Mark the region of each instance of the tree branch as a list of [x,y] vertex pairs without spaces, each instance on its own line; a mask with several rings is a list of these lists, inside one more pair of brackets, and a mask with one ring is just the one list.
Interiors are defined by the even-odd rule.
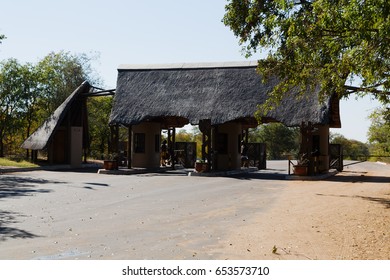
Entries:
[[345,85],[344,87],[350,92],[348,93],[364,92],[368,92],[376,94],[390,95],[390,92],[388,91],[380,90],[373,87],[366,87],[368,88],[361,87],[349,86]]

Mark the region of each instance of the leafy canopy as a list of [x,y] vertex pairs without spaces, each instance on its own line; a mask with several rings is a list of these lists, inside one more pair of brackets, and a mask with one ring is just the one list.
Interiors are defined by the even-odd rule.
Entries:
[[368,145],[359,141],[352,139],[348,139],[342,135],[337,133],[335,134],[331,134],[330,138],[330,143],[333,144],[341,144],[342,146],[344,159],[359,160],[363,159],[368,158],[370,154],[369,147]]
[[259,126],[257,128],[250,132],[249,137],[250,142],[256,142],[265,143],[267,148],[267,159],[274,160],[286,159],[288,155],[297,155],[299,148],[299,129],[295,128],[291,128],[287,127],[280,123],[270,123],[265,125]]
[[91,61],[96,58],[83,54],[74,54],[64,51],[58,52],[51,52],[38,62],[37,67],[39,70],[39,80],[41,85],[40,89],[47,103],[48,104],[44,104],[49,113],[53,112],[83,81],[87,80],[92,84],[97,85],[101,84],[99,78],[95,78],[94,73],[91,67]]
[[368,133],[368,138],[372,146],[372,154],[380,156],[390,156],[390,129],[389,112],[389,108],[379,108],[369,116],[371,123]]
[[[385,0],[233,0],[228,0],[226,7],[226,13],[223,20],[240,40],[246,55],[250,56],[260,50],[268,50],[268,56],[264,59],[259,60],[258,71],[265,80],[277,74],[282,81],[271,93],[268,105],[276,104],[291,87],[297,87],[302,91],[313,90],[316,86],[321,85],[320,97],[336,93],[341,97],[353,92],[364,94],[370,93],[384,103],[389,102],[390,86],[390,1]],[[350,86],[352,80],[361,82],[356,86]]]

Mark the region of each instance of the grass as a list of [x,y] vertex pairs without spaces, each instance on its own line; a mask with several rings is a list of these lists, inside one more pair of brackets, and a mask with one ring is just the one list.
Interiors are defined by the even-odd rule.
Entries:
[[11,160],[7,158],[0,158],[0,166],[17,167],[38,167],[38,165],[32,163],[24,160]]

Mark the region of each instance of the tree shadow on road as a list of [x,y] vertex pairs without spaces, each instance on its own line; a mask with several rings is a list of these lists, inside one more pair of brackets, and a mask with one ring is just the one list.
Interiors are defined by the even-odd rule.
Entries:
[[7,211],[1,211],[0,214],[0,242],[4,241],[10,238],[13,239],[22,239],[39,237],[39,236],[24,230],[20,229],[16,227],[9,226],[9,225],[18,223],[17,218],[19,216],[21,216],[20,213],[13,212]]
[[390,209],[390,199],[374,197],[356,196],[361,198],[363,198],[361,199],[367,200],[381,204],[385,206],[385,208]]
[[52,183],[56,183],[47,180],[31,178],[29,177],[7,176],[0,176],[0,200],[5,198],[25,196],[32,195],[36,193],[47,193],[51,192],[50,190],[38,188],[43,184]]
[[[13,176],[5,175],[7,176],[1,175],[0,178],[0,201],[3,199],[15,198],[27,196],[31,196],[35,194],[42,193],[50,193],[52,190],[40,188],[43,184],[54,183],[58,183],[51,181],[26,177]],[[6,211],[0,210],[0,242],[6,240],[10,238],[15,239],[34,238],[39,236],[27,231],[14,226],[12,225],[19,223],[18,218],[23,216],[23,214],[11,211]]]
[[390,183],[390,177],[385,176],[367,175],[366,172],[347,172],[345,173],[343,172],[339,175],[333,176],[327,179],[327,181],[340,182],[361,183]]
[[390,209],[390,197],[389,199],[380,197],[360,196],[356,195],[352,196],[346,195],[329,195],[331,194],[325,195],[326,194],[317,193],[317,195],[322,196],[331,196],[335,197],[352,198],[358,198],[378,203],[382,205],[387,209]]
[[243,174],[231,175],[227,177],[244,180],[281,180],[285,181],[286,179],[286,174],[275,172],[269,171],[271,172],[266,172],[262,171],[264,172],[251,172]]

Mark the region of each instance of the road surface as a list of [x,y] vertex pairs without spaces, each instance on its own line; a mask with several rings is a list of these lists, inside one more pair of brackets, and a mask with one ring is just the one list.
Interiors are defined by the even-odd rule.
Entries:
[[[340,190],[347,192],[359,184],[358,193],[350,196],[364,195],[367,188],[376,194],[367,194],[368,197],[384,199],[382,204],[371,201],[372,212],[389,206],[390,192],[389,184],[390,168],[386,165],[367,163],[352,165],[342,174],[321,182],[285,181],[280,174],[286,174],[286,162],[269,164],[269,170],[243,176],[227,177],[193,177],[177,174],[106,175],[82,172],[32,171],[0,175],[0,259],[260,259],[307,259],[372,258],[364,255],[353,255],[350,250],[343,252],[321,251],[321,246],[338,248],[337,234],[327,222],[328,217],[324,217],[330,201],[335,214],[338,206],[343,211],[348,193],[336,193]],[[388,212],[385,208],[383,220],[384,226],[389,228]],[[389,241],[389,231],[381,233],[383,242]],[[320,245],[314,247],[304,242],[311,238]],[[314,223],[322,218],[324,228],[319,229],[320,225]],[[273,245],[280,250],[272,254]],[[390,257],[384,253],[379,258]],[[353,201],[363,203],[362,198]],[[322,236],[317,231],[328,234]],[[302,207],[306,204],[312,208]],[[306,226],[305,221],[312,224]]]

